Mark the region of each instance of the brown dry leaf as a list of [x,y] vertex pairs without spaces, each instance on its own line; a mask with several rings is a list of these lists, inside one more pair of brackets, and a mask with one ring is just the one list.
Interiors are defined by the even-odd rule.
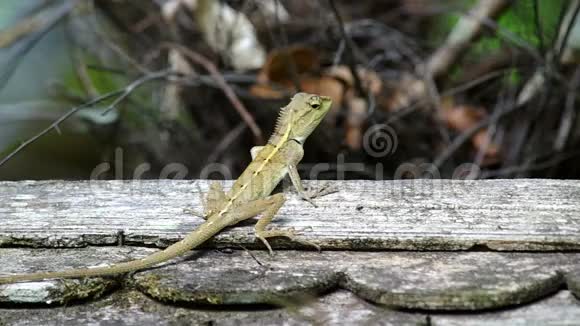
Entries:
[[280,99],[287,95],[287,89],[294,89],[293,85],[275,85],[279,87],[274,87],[270,85],[261,83],[263,84],[256,84],[250,87],[250,93],[258,98],[269,99]]
[[310,48],[299,46],[293,46],[283,49],[278,49],[271,52],[258,75],[258,82],[268,82],[283,83],[289,80],[292,80],[292,66],[293,64],[297,74],[300,75],[307,73],[317,73],[320,68],[320,60],[318,52]]
[[[441,103],[442,109],[441,111],[443,120],[449,125],[449,127],[459,132],[465,132],[487,118],[487,112],[481,107],[477,107],[464,104],[455,104],[453,98],[447,97],[442,99]],[[483,165],[488,165],[496,163],[500,160],[500,151],[498,145],[488,140],[488,132],[487,128],[483,128],[474,135],[471,140],[472,144],[477,151],[483,151]]]
[[[344,101],[348,101],[353,97],[354,79],[348,66],[337,66],[324,70],[320,75],[320,60],[317,50],[300,46],[291,47],[272,51],[257,77],[258,84],[252,86],[250,91],[254,96],[265,98],[280,98],[288,94],[287,92],[296,92],[293,76],[292,65],[294,66],[300,88],[305,91],[331,97],[335,107],[340,107]],[[380,78],[375,72],[360,68],[358,72],[364,87],[374,95],[379,94],[382,88],[382,82]],[[269,83],[275,83],[276,87],[269,85]]]
[[452,98],[447,97],[442,99],[441,104],[442,119],[452,128],[458,131],[463,132],[477,124],[482,120],[486,118],[487,114],[484,108],[467,105],[455,104]]
[[313,49],[300,46],[294,46],[283,49],[277,49],[271,52],[257,77],[258,84],[253,85],[250,90],[253,95],[258,97],[271,99],[276,98],[281,98],[287,95],[287,91],[292,92],[296,92],[293,75],[295,73],[300,85],[305,77],[311,78],[319,72],[320,68],[320,59],[318,53]]
[[[346,66],[335,66],[320,72],[320,58],[314,49],[297,46],[288,48],[276,50],[271,53],[258,75],[258,84],[252,86],[250,92],[255,96],[263,98],[281,98],[296,91],[294,78],[296,78],[300,89],[306,92],[329,96],[333,102],[333,106],[325,119],[332,123],[336,121],[338,109],[346,103],[348,108],[346,122],[346,145],[353,150],[359,150],[362,143],[363,128],[368,108],[367,102],[363,99],[355,97],[355,82],[350,68]],[[380,94],[384,83],[375,72],[361,68],[358,68],[358,73],[364,88],[376,96]]]
[[[333,100],[333,107],[340,107],[344,94],[344,85],[339,81],[333,78],[325,76],[318,77],[308,76],[302,76],[299,81],[300,89],[306,92],[328,96]],[[265,84],[257,84],[252,86],[251,91],[253,95],[261,98],[278,99],[291,93],[296,91],[294,84],[289,81],[287,81],[282,84],[277,84],[273,86]]]

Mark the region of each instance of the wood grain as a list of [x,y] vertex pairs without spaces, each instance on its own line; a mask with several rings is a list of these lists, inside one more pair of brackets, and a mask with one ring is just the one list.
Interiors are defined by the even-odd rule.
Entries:
[[[340,192],[316,199],[316,208],[299,199],[295,193],[287,193],[287,200],[274,221],[273,227],[293,227],[303,230],[302,236],[326,249],[387,250],[466,250],[472,248],[488,248],[493,250],[530,251],[580,250],[580,184],[576,181],[554,180],[491,180],[487,181],[412,180],[408,181],[337,181],[332,183]],[[180,239],[203,221],[183,211],[185,207],[201,210],[199,189],[204,192],[210,183],[204,180],[194,181],[153,180],[149,181],[46,181],[0,182],[0,247],[80,247],[88,245],[114,245],[118,243],[164,247]],[[207,245],[224,247],[242,245],[251,248],[263,248],[253,235],[252,222],[221,233]],[[295,244],[282,239],[273,242],[274,248],[299,248]],[[309,185],[318,186],[318,181]]]
[[204,307],[176,306],[158,303],[135,291],[116,292],[98,302],[47,309],[22,308],[18,309],[0,309],[0,324],[24,326],[49,325],[67,326],[88,325],[222,325],[289,325],[293,326],[312,325],[397,325],[408,326],[427,325],[425,314],[417,314],[397,311],[375,306],[346,291],[337,291],[312,301],[304,302],[300,305],[283,308],[268,308],[252,306],[247,309],[204,309]]

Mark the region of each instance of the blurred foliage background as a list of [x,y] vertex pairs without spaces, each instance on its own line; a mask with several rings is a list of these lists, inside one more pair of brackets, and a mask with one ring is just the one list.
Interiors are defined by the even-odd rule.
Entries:
[[0,2],[0,161],[0,180],[42,179],[236,177],[250,161],[249,148],[263,144],[272,130],[278,109],[298,90],[332,96],[335,105],[326,120],[307,143],[302,173],[310,177],[314,163],[330,163],[317,178],[476,178],[523,177],[574,178],[580,177],[577,95],[580,78],[577,50],[580,45],[579,0],[498,0],[399,0],[377,1],[236,0],[226,1],[196,0],[7,0]]

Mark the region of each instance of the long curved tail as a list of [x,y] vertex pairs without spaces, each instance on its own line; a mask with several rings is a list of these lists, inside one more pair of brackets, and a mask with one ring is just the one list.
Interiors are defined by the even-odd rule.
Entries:
[[172,245],[161,251],[152,254],[144,258],[126,262],[119,263],[110,266],[76,269],[58,272],[42,272],[36,273],[15,275],[0,277],[0,285],[18,282],[31,281],[37,281],[46,279],[65,278],[93,277],[127,273],[154,266],[179,256],[188,251],[198,246],[222,229],[216,229],[215,223],[212,228],[205,223],[189,234],[182,240]]

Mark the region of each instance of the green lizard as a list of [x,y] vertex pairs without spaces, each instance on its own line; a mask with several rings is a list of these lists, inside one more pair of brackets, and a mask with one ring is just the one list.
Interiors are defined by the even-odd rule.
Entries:
[[205,242],[225,228],[261,214],[262,216],[255,225],[255,236],[261,240],[272,254],[272,249],[266,238],[283,236],[295,241],[296,230],[292,229],[276,230],[266,228],[285,201],[283,194],[270,194],[283,178],[288,174],[297,191],[303,198],[313,204],[310,196],[303,188],[296,166],[303,156],[303,143],[319,124],[331,107],[331,100],[327,97],[303,93],[299,93],[294,96],[289,104],[281,110],[275,130],[266,145],[252,148],[252,161],[233,185],[230,191],[225,193],[219,183],[212,183],[205,199],[203,216],[207,220],[182,240],[162,250],[141,259],[119,263],[111,266],[77,269],[59,272],[44,272],[0,277],[0,284],[58,278],[74,278],[102,276],[132,272],[154,266],[181,255]]

